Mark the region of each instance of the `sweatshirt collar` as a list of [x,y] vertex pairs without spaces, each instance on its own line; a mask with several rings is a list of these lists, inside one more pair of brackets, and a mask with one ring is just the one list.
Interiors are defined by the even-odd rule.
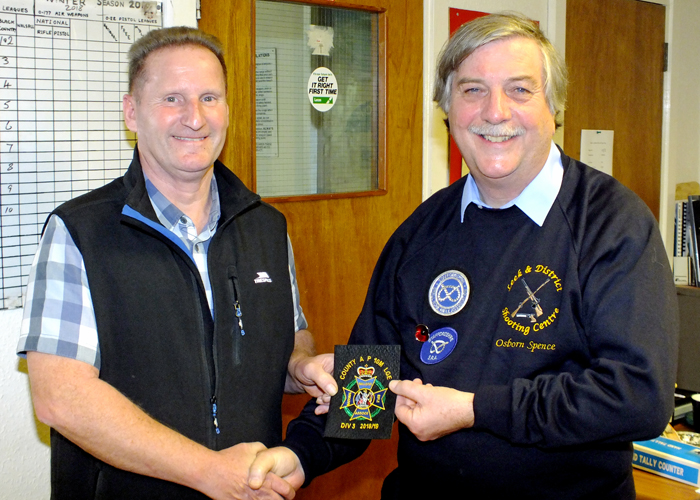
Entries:
[[[518,196],[499,209],[505,209],[515,205],[538,225],[542,226],[559,192],[563,176],[563,168],[560,151],[552,141],[549,154],[544,166],[538,174]],[[482,208],[492,208],[481,200],[477,186],[472,175],[468,175],[463,191],[461,205],[461,222],[464,222],[464,213],[469,204],[473,203]]]

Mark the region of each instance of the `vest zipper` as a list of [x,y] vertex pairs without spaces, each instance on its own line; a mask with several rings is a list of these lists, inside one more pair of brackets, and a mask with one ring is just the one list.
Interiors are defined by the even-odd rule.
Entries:
[[[221,432],[218,423],[216,394],[218,393],[218,367],[216,351],[216,336],[215,331],[216,327],[215,323],[211,324],[214,330],[212,333],[211,346],[207,346],[208,342],[206,340],[207,334],[203,314],[202,307],[197,307],[196,310],[198,312],[200,329],[203,340],[203,359],[209,384],[210,398],[210,407],[212,414],[212,422],[215,435],[211,441],[211,448],[216,450],[216,438]],[[194,290],[200,290],[195,276],[192,273],[193,286]],[[210,357],[206,352],[206,347],[210,347]],[[210,369],[210,362],[213,366],[213,370]],[[206,298],[203,302],[206,304]]]

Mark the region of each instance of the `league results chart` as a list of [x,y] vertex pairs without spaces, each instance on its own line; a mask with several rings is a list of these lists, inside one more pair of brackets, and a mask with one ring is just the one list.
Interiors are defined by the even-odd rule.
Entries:
[[122,116],[122,97],[128,90],[126,55],[132,43],[151,30],[162,26],[162,3],[123,0],[0,0],[0,309],[21,307],[27,279],[44,223],[49,213],[61,203],[100,186],[123,174],[132,157],[136,137],[125,127]]

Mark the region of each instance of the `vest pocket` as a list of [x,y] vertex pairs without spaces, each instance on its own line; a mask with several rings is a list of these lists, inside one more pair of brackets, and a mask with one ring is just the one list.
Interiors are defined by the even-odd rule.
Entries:
[[234,314],[232,332],[233,356],[234,365],[239,365],[241,361],[240,358],[239,345],[241,338],[245,336],[245,330],[243,324],[243,314],[240,302],[240,288],[238,282],[237,272],[235,266],[232,265],[227,268],[228,280]]

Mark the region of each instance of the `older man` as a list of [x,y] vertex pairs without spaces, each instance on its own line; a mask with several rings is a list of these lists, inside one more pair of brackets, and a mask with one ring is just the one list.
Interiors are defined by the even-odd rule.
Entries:
[[[557,116],[565,105],[566,73],[564,63],[534,22],[513,13],[483,17],[460,28],[444,48],[438,65],[435,98],[447,115],[450,131],[470,169],[471,174],[425,201],[391,238],[381,256],[370,285],[365,305],[349,340],[355,344],[401,344],[401,381],[392,381],[389,388],[398,395],[395,415],[401,421],[397,468],[385,481],[382,498],[456,498],[501,498],[574,499],[634,498],[631,441],[659,436],[671,416],[677,345],[677,309],[670,269],[655,220],[641,200],[615,180],[563,154],[552,142]],[[269,467],[300,484],[358,455],[365,445],[321,439],[323,421],[307,410],[290,426],[286,446],[261,453],[251,469],[251,484],[256,487]]]
[[52,498],[99,499],[280,498],[271,488],[290,498],[295,493],[284,481],[270,476],[264,488],[254,492],[246,484],[248,468],[258,450],[281,440],[281,400],[283,392],[308,392],[315,396],[336,390],[332,377],[324,370],[333,365],[330,357],[312,357],[313,342],[298,304],[293,260],[283,216],[250,191],[217,159],[225,142],[230,113],[226,100],[226,71],[221,46],[215,38],[190,28],[170,28],[151,32],[134,44],[130,51],[129,92],[123,99],[124,122],[139,137],[134,157],[126,174],[104,187],[59,206],[49,219],[30,278],[19,352],[26,354],[34,404],[38,418],[52,427]]

